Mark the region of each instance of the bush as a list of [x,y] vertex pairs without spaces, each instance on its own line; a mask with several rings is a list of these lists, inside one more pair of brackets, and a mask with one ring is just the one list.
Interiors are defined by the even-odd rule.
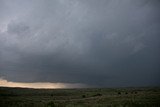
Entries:
[[52,101],[48,103],[47,106],[48,107],[56,107],[54,102]]
[[102,96],[102,94],[98,93],[92,96],[95,96],[93,97],[98,96]]
[[86,95],[82,95],[82,98],[86,98]]
[[118,92],[119,96],[121,93],[122,92]]

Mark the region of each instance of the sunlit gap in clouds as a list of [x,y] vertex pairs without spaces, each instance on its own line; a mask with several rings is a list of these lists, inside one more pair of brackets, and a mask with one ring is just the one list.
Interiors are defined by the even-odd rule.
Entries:
[[63,88],[87,88],[88,86],[84,84],[78,83],[58,83],[44,82],[36,82],[32,83],[20,82],[15,82],[7,81],[6,79],[0,78],[0,87],[15,87],[28,88],[43,89],[48,89]]

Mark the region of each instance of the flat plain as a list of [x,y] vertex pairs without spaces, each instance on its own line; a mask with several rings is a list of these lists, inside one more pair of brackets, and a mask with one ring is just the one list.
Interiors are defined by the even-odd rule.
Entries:
[[129,88],[94,88],[74,89],[39,89],[19,88],[12,88],[0,87],[0,107],[160,107],[160,88],[158,87],[153,87]]

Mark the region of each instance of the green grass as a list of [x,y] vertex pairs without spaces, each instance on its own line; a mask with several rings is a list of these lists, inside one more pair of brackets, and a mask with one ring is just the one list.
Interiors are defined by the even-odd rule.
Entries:
[[80,89],[34,89],[14,88],[8,88],[0,87],[0,107],[160,107],[160,88],[110,88]]

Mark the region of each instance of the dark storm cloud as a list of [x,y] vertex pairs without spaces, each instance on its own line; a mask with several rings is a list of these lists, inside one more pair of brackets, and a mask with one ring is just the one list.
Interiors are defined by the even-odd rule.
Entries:
[[160,60],[160,41],[160,29],[160,14],[159,10],[160,4],[159,0],[133,0],[135,1],[127,0],[99,0],[55,0],[51,1],[47,0],[27,1],[15,0],[17,1],[5,0],[0,0],[0,46],[0,75],[10,81],[33,82],[54,82],[77,83],[81,83],[98,86],[137,86],[160,85],[160,66],[159,68]]

